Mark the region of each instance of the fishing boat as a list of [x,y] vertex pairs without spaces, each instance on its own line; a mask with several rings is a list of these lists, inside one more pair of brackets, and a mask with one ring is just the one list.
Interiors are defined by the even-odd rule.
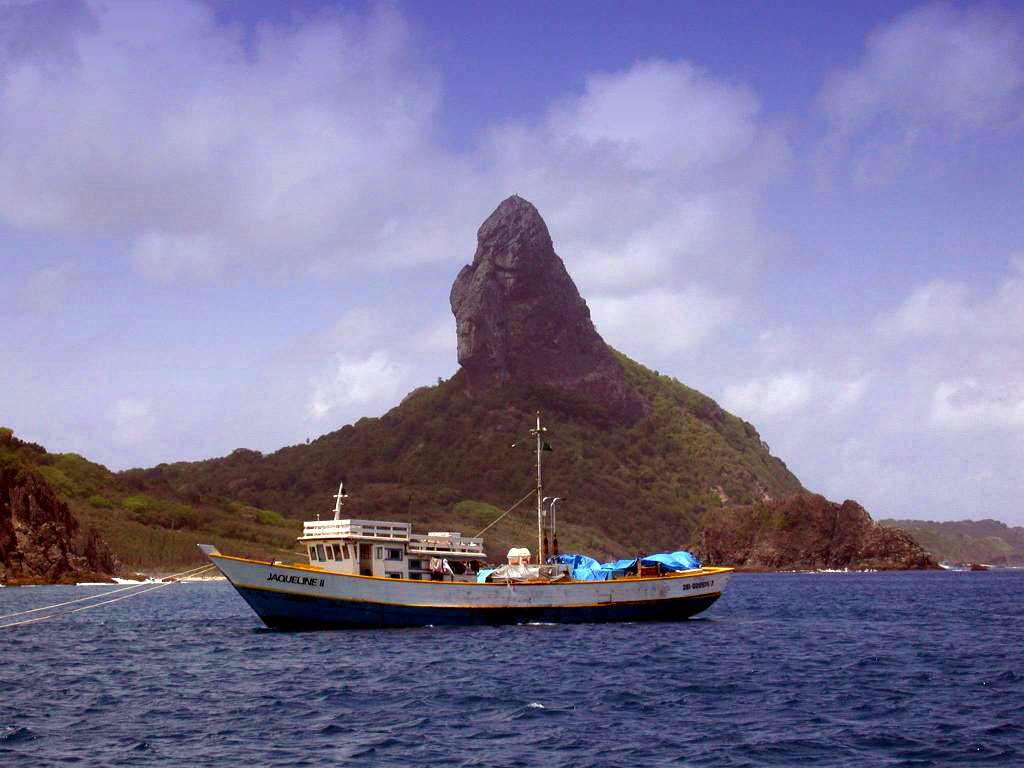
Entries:
[[538,538],[536,559],[525,546],[509,550],[507,562],[496,568],[482,567],[486,558],[483,538],[449,531],[414,533],[408,523],[342,517],[346,496],[343,483],[338,490],[332,519],[306,521],[298,541],[305,549],[306,563],[269,562],[223,554],[207,543],[198,546],[269,628],[284,630],[498,624],[684,620],[709,608],[722,594],[733,569],[701,566],[688,552],[666,553],[601,565],[579,555],[560,555],[557,550],[557,498],[543,496],[541,458],[547,445],[538,413],[536,427],[530,431],[537,445],[537,487],[502,514],[506,515],[526,500],[536,496]]

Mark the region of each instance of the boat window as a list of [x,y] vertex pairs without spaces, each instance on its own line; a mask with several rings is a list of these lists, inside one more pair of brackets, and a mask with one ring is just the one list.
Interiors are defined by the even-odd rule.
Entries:
[[335,559],[340,560],[345,559],[344,548],[342,545],[334,545]]
[[403,552],[401,548],[386,548],[386,555],[385,559],[391,561],[401,561],[403,558]]
[[317,553],[319,561],[325,561],[326,557],[323,544],[317,544]]
[[377,546],[375,549],[375,559],[381,560],[384,559],[383,551],[383,547]]
[[317,561],[316,547],[311,545],[309,548],[309,557],[311,561]]
[[335,560],[334,554],[334,550],[332,545],[328,544],[326,547],[326,560],[331,561]]
[[399,572],[386,572],[386,576],[389,578],[400,579],[402,578],[402,574]]

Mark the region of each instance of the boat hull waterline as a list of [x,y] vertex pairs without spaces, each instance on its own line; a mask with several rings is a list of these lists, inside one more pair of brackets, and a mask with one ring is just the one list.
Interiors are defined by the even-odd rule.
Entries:
[[212,547],[202,546],[205,553],[269,628],[287,630],[539,623],[573,623],[684,620],[707,609],[722,595],[732,568],[705,568],[656,577],[620,579],[600,582],[584,581],[505,583],[443,582],[385,578],[342,574],[303,565],[286,565],[222,555]]

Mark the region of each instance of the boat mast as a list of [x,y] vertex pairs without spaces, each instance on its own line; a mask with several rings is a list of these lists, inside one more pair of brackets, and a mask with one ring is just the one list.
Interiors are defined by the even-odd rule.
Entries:
[[535,433],[536,439],[537,463],[537,486],[536,490],[537,508],[538,548],[537,552],[538,564],[543,564],[544,560],[543,542],[544,543],[542,512],[542,483],[541,460],[543,444],[542,435],[547,429],[541,427],[540,416],[539,410],[537,416]]

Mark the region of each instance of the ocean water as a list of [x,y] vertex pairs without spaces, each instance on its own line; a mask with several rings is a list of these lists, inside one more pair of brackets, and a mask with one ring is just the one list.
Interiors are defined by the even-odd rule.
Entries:
[[[980,573],[738,574],[722,599],[701,617],[680,623],[277,633],[266,630],[226,583],[182,584],[51,620],[0,630],[0,765],[359,766],[1024,766],[1024,572]],[[0,589],[0,615],[107,590],[111,587]]]

